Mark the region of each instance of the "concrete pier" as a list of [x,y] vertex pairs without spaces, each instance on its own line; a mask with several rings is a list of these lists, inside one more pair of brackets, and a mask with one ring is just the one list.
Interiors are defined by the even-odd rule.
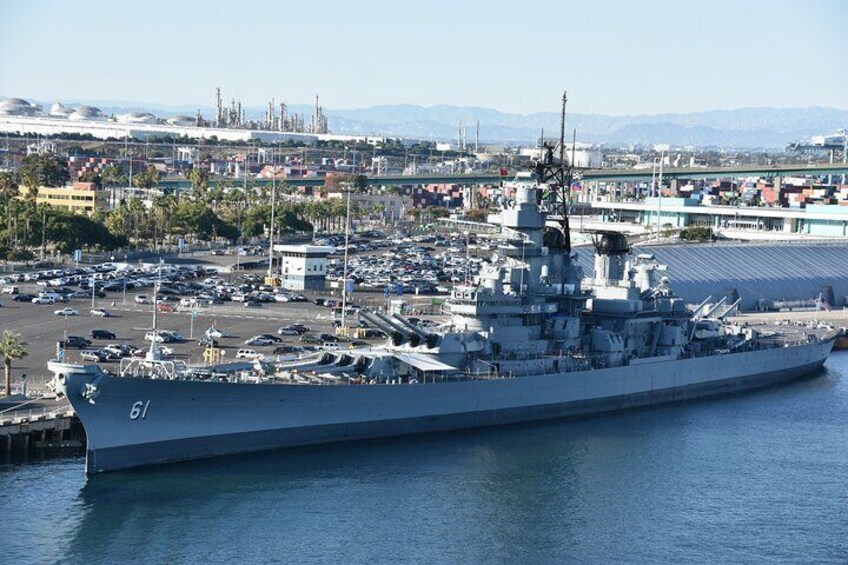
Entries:
[[79,447],[83,445],[80,423],[70,405],[63,399],[25,400],[19,402],[12,400],[0,402],[0,444],[7,454],[17,451],[28,452],[34,448],[65,447]]

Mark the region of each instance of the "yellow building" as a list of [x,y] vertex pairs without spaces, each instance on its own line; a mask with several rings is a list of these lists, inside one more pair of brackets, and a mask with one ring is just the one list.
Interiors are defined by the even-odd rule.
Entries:
[[[57,187],[37,187],[36,204],[47,204],[59,208],[63,208],[71,211],[85,213],[90,215],[97,211],[108,210],[109,198],[106,190],[98,189],[95,183],[83,182],[75,182],[71,186]],[[20,187],[22,194],[27,194],[29,189],[25,186]]]

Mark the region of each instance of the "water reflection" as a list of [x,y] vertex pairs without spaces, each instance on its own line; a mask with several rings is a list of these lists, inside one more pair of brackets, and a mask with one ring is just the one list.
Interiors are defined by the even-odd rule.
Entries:
[[614,562],[750,561],[751,556],[824,558],[824,550],[847,549],[842,525],[837,524],[848,504],[844,481],[848,389],[842,375],[848,356],[828,362],[830,369],[821,377],[744,395],[586,419],[253,454],[103,475],[84,481],[80,458],[3,468],[0,474],[0,506],[13,515],[27,516],[0,534],[11,561],[86,563],[153,562],[324,562],[367,563],[392,561],[457,562]]

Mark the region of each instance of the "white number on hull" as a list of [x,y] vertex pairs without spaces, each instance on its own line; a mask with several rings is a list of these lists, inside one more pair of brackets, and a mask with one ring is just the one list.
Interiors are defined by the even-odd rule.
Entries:
[[149,400],[145,401],[137,401],[133,403],[130,413],[130,420],[136,420],[140,418],[145,419],[150,402]]

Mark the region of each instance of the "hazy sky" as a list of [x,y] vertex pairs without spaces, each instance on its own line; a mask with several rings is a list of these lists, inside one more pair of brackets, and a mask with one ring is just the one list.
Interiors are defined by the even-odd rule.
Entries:
[[0,0],[0,95],[64,101],[124,100],[165,104],[212,105],[214,88],[220,85],[226,97],[237,96],[248,105],[261,105],[272,97],[292,103],[310,103],[318,92],[327,108],[356,108],[393,103],[471,105],[522,113],[557,110],[562,89],[569,89],[569,111],[614,114],[681,112],[759,106],[787,107],[816,105],[848,108],[848,0],[555,1],[373,1],[121,0]]

